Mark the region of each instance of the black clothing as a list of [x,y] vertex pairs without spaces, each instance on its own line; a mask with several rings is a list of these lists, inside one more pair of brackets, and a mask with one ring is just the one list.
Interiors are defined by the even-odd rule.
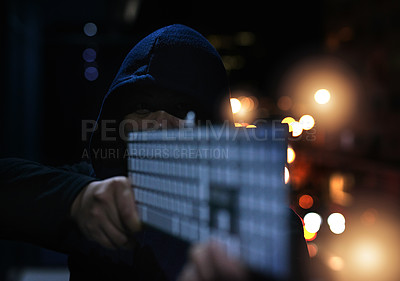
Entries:
[[55,168],[44,166],[38,163],[21,159],[11,158],[9,159],[0,159],[0,221],[1,223],[0,238],[18,240],[33,243],[54,250],[64,252],[68,252],[68,246],[66,243],[68,236],[65,230],[70,227],[69,213],[72,202],[83,187],[96,179],[86,175]]
[[[226,73],[220,56],[212,46],[200,33],[182,25],[173,25],[159,29],[139,42],[128,54],[104,99],[97,121],[99,126],[92,136],[90,151],[93,168],[84,165],[57,169],[43,166],[33,162],[16,159],[5,159],[0,161],[0,184],[1,188],[0,215],[2,228],[0,238],[26,241],[69,254],[70,281],[105,280],[121,281],[130,280],[175,280],[185,261],[189,244],[163,233],[149,229],[142,231],[135,236],[137,244],[132,251],[124,250],[113,251],[102,248],[99,244],[86,240],[69,218],[69,210],[74,199],[81,189],[92,181],[118,175],[126,175],[125,145],[119,134],[119,123],[125,115],[133,111],[141,95],[149,90],[161,93],[172,92],[189,96],[196,106],[195,111],[201,118],[215,122],[224,120],[220,113],[224,107],[230,112],[229,101],[229,90]],[[297,247],[293,253],[294,275],[301,275],[303,270],[297,261],[304,261],[308,256],[303,234],[303,229],[299,218],[292,212],[290,233],[291,243]],[[102,137],[100,121],[115,119],[116,130],[107,135],[109,142]],[[119,149],[118,158],[97,157],[93,150]],[[164,108],[160,104],[158,108],[146,108],[153,110],[164,110],[173,115],[178,115],[175,108]],[[300,276],[296,276],[296,280],[303,280]]]
[[[69,254],[69,267],[71,275],[70,281],[97,280],[174,280],[181,269],[185,261],[189,244],[170,236],[151,229],[147,229],[136,235],[137,244],[133,251],[127,250],[120,250],[116,251],[105,249],[96,243],[85,239],[70,218],[70,209],[73,201],[81,189],[96,179],[84,174],[90,172],[90,166],[84,163],[68,167],[52,168],[31,161],[9,158],[11,159],[0,159],[0,186],[1,190],[0,205],[0,221],[1,225],[0,238],[24,241],[39,245],[49,249]],[[303,238],[302,225],[300,220],[292,211],[290,234],[293,251],[292,256],[293,274],[298,275],[295,280],[303,280],[304,269],[301,265],[307,264],[308,259],[306,245]]]

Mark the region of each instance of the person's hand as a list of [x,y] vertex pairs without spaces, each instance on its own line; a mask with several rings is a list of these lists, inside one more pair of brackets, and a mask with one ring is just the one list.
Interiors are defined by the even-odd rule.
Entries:
[[225,280],[234,281],[245,281],[249,280],[248,272],[244,265],[240,261],[228,257],[226,253],[218,243],[214,242],[207,242],[209,243],[195,245],[191,248],[190,253],[189,262],[184,267],[177,281],[211,281],[216,280],[221,281]]
[[97,242],[107,248],[114,249],[122,247],[129,248],[133,245],[133,241],[132,234],[140,229],[140,222],[134,200],[134,194],[128,178],[120,176],[121,177],[113,177],[105,180],[92,182],[81,191],[73,202],[71,209],[71,216],[85,236],[89,239]]

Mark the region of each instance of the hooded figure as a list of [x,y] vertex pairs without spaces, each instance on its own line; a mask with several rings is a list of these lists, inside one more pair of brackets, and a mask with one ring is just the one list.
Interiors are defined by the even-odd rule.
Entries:
[[[92,175],[102,179],[120,175],[127,176],[127,163],[125,139],[127,134],[127,120],[133,115],[143,120],[154,118],[156,126],[165,119],[169,119],[168,127],[177,120],[184,118],[189,111],[194,111],[198,122],[220,123],[225,121],[232,122],[232,116],[229,100],[230,96],[227,75],[221,59],[214,47],[198,32],[183,25],[176,24],[159,29],[143,39],[129,52],[104,98],[97,120],[97,128],[91,136],[90,147],[91,160],[93,168]],[[71,281],[88,280],[175,280],[181,271],[188,255],[189,244],[166,234],[151,229],[147,229],[135,234],[136,243],[132,250],[109,250],[99,247],[96,243],[84,242],[80,253],[70,255],[69,262]],[[301,265],[303,258],[308,258],[300,219],[292,212],[290,235],[295,248],[293,256],[293,266]],[[303,268],[300,266],[292,271],[296,276],[296,280],[303,280],[301,274]]]
[[[135,111],[145,109],[151,112],[162,110],[183,120],[188,111],[195,111],[198,120],[204,121],[208,120],[215,123],[231,120],[229,100],[230,96],[226,71],[219,55],[213,46],[198,32],[184,25],[174,24],[160,29],[152,33],[139,42],[128,54],[122,64],[103,101],[97,121],[97,130],[92,134],[90,147],[91,159],[95,175],[100,178],[105,178],[117,175],[126,175],[126,157],[124,157],[124,138],[126,134],[123,125],[124,116]],[[98,153],[99,149],[103,153]]]
[[[127,175],[127,159],[125,153],[126,146],[124,140],[127,134],[125,130],[124,121],[130,113],[145,110],[145,116],[151,112],[162,111],[182,120],[189,111],[194,111],[198,122],[209,121],[216,123],[231,121],[229,100],[230,96],[226,71],[219,55],[213,46],[198,32],[184,25],[176,24],[159,29],[143,39],[128,53],[103,100],[97,120],[97,128],[91,136],[90,147],[93,175],[101,179],[119,175]],[[161,280],[166,277],[170,280],[175,280],[185,263],[189,246],[187,243],[154,230],[146,229],[135,236],[137,243],[132,251],[122,250],[93,249],[96,245],[91,245],[84,251],[89,254],[70,255],[69,262],[72,280],[82,280],[86,278],[109,280]]]

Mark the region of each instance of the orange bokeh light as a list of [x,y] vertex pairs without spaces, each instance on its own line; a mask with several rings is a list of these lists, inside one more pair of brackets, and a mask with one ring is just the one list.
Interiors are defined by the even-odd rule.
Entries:
[[312,207],[314,203],[312,196],[305,194],[306,195],[302,195],[299,199],[299,206],[304,209],[308,209]]
[[314,243],[307,243],[308,253],[309,251],[309,256],[312,258],[316,256],[318,252],[318,248],[316,244]]

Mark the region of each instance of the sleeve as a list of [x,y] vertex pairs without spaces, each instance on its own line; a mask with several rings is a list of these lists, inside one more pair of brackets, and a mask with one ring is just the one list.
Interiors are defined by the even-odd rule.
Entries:
[[67,171],[74,172],[85,175],[94,177],[95,174],[93,169],[92,165],[87,162],[83,161],[82,162],[72,165],[64,165],[56,168],[58,168]]
[[16,240],[28,242],[54,250],[63,252],[67,252],[67,247],[63,242],[69,235],[69,231],[75,227],[70,219],[70,208],[75,198],[84,187],[97,179],[74,172],[45,166],[38,163],[26,160],[13,158],[0,159],[0,239]]

